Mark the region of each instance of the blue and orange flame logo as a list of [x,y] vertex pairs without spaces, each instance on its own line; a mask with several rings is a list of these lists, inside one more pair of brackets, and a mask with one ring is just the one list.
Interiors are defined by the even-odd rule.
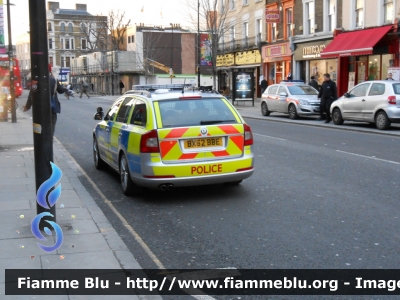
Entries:
[[[54,164],[55,163],[50,162],[52,169],[52,174],[49,179],[42,183],[37,192],[37,203],[45,209],[49,209],[54,206],[61,194],[61,184],[58,184],[56,188],[55,186],[62,177],[62,172],[59,167]],[[40,248],[46,252],[52,252],[58,249],[62,245],[63,239],[63,233],[61,227],[57,223],[47,220],[43,220],[50,224],[54,230],[56,235],[56,243],[52,246],[45,246],[37,242],[37,244]],[[43,212],[36,216],[32,221],[31,226],[31,230],[34,236],[40,240],[47,240],[42,234],[39,228],[39,224],[42,218],[47,216],[50,217],[54,217],[51,213],[47,212]],[[45,227],[44,230],[50,237],[52,234],[51,230],[47,227]],[[55,188],[51,190],[54,186]]]

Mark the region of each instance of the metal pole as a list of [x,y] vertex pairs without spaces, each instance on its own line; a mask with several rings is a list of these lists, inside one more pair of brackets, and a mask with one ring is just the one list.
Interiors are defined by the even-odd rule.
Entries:
[[11,111],[12,123],[16,123],[17,121],[16,117],[15,96],[14,75],[14,67],[13,52],[12,47],[11,26],[11,22],[10,5],[9,0],[7,0],[7,7],[8,29],[8,41],[9,63],[10,84],[11,106]]
[[[172,27],[172,31],[171,46],[171,61],[170,66],[171,64],[171,71],[173,68],[173,34],[174,24],[170,23],[171,27]],[[172,85],[172,74],[170,74],[171,82]]]
[[112,94],[114,97],[114,69],[113,71],[114,56],[113,58],[114,54],[112,50],[111,54],[112,58],[111,56],[111,88]]
[[[50,105],[50,94],[48,62],[47,31],[47,22],[43,22],[46,18],[46,4],[45,0],[29,0],[30,36],[31,67],[32,93],[32,113],[33,129],[36,190],[46,181],[51,177],[52,173],[51,163],[53,160],[53,144],[52,125],[51,123],[52,117]],[[36,208],[38,214],[45,212],[50,212],[54,217],[43,217],[38,227],[42,229],[48,225],[44,220],[56,221],[56,212],[55,205],[47,209],[44,208],[37,203]]]
[[197,62],[198,68],[197,66],[198,83],[198,87],[200,87],[200,62],[201,64],[200,55],[200,20],[200,0],[198,0],[198,21],[197,44],[197,55],[198,57]]

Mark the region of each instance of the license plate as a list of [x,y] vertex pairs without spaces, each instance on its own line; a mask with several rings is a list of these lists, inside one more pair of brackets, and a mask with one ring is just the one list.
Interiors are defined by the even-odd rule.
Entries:
[[202,148],[215,147],[219,147],[223,146],[222,139],[222,137],[217,137],[219,138],[201,138],[189,140],[185,140],[184,143],[184,147],[185,149]]

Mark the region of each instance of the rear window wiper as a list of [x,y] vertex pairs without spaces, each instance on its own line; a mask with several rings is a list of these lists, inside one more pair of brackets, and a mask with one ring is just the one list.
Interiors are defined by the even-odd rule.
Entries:
[[236,120],[203,120],[199,123],[202,125],[215,124],[227,122],[235,122],[236,124]]

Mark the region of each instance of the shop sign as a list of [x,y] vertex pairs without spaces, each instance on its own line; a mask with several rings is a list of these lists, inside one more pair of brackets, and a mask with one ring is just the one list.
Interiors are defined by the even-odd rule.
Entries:
[[218,55],[217,58],[216,65],[217,67],[228,66],[234,65],[235,61],[235,57],[234,54],[227,54],[223,55]]
[[294,55],[296,60],[302,60],[317,59],[321,57],[321,53],[332,40],[328,40],[330,41],[317,42],[301,44],[297,44],[297,48]]
[[266,22],[269,23],[280,23],[280,14],[279,10],[270,10],[266,9]]
[[235,61],[236,65],[256,64],[258,63],[261,64],[261,56],[259,51],[257,50],[250,50],[252,51],[247,51],[239,52],[235,53]]
[[269,57],[279,57],[284,56],[291,55],[290,50],[287,43],[283,44],[282,44],[271,46],[267,46],[263,48],[264,50],[264,58]]

